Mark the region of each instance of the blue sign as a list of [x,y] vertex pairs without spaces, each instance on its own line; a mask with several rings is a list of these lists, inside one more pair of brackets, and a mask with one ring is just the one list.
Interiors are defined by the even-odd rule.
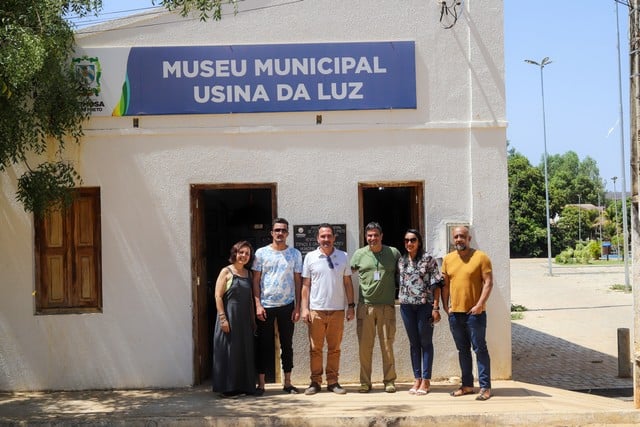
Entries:
[[154,47],[132,47],[128,57],[124,87],[114,115],[212,114],[227,113],[381,109],[416,109],[415,43],[411,41],[385,42],[212,46]]

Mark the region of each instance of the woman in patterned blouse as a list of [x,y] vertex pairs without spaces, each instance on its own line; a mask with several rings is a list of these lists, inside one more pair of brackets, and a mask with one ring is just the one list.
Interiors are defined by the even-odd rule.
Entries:
[[414,229],[408,229],[405,234],[404,239],[405,253],[398,261],[400,311],[410,344],[410,355],[415,381],[408,393],[418,395],[425,395],[429,393],[434,353],[432,340],[434,324],[440,320],[439,306],[440,294],[443,282],[439,267],[436,261],[429,253],[424,250],[422,237],[419,231]]

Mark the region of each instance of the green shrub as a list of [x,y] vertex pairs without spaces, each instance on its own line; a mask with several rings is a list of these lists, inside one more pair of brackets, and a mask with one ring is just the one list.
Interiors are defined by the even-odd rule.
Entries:
[[586,245],[581,242],[576,245],[575,249],[571,248],[567,248],[555,257],[556,263],[563,264],[588,264],[595,259],[599,259],[601,251],[600,242],[593,240]]
[[600,258],[602,253],[602,247],[600,242],[596,240],[591,240],[587,245],[586,250],[588,250],[592,259],[596,260]]

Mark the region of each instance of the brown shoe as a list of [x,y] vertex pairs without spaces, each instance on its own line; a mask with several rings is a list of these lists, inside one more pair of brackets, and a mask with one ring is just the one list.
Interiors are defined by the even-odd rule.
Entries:
[[475,392],[473,388],[474,387],[468,387],[462,386],[449,394],[453,397],[458,397],[470,394],[474,394]]

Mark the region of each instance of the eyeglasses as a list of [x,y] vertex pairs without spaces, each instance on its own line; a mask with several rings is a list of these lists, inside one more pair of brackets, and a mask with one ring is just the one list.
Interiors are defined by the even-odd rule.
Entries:
[[334,269],[334,265],[332,261],[330,256],[327,256],[326,258],[330,269]]
[[283,229],[280,228],[276,229],[271,230],[275,233],[288,233],[288,229],[282,228]]
[[417,238],[405,238],[404,241],[406,243],[415,243],[417,240]]

